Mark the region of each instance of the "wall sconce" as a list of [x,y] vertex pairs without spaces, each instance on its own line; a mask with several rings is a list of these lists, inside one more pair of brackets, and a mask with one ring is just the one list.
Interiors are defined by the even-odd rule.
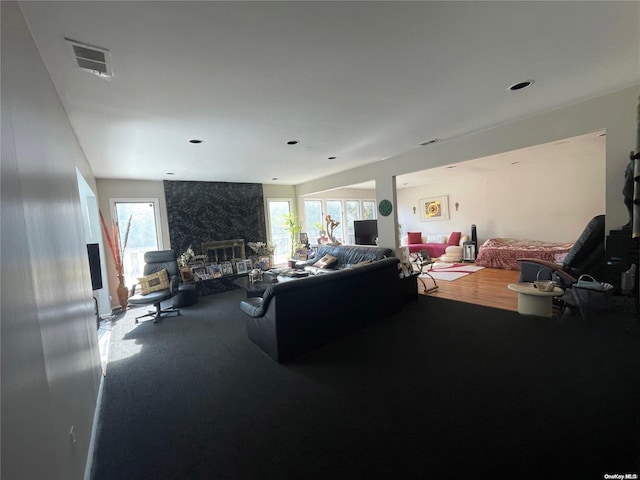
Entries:
[[456,211],[458,211],[459,205],[458,201],[457,203],[456,201],[455,206]]

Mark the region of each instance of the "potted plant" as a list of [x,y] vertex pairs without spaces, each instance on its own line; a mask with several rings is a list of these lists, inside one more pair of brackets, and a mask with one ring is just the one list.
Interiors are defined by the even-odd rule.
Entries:
[[300,245],[299,240],[299,233],[301,232],[302,228],[297,216],[294,212],[292,212],[283,215],[282,224],[283,228],[289,233],[291,241],[291,253],[290,258],[294,258],[297,249]]

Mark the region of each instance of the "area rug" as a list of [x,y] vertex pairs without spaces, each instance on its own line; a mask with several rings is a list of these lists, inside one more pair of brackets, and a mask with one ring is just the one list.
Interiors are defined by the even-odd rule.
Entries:
[[[465,264],[450,264],[447,266],[442,266],[438,265],[430,271],[429,269],[429,273],[435,280],[453,281],[466,276],[483,269],[485,267]],[[428,275],[423,272],[422,277],[428,277]]]

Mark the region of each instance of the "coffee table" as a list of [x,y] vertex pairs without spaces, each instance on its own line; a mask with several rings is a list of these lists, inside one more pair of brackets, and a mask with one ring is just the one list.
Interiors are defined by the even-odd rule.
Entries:
[[247,298],[258,297],[262,296],[268,287],[278,282],[276,280],[274,281],[270,279],[259,281],[250,281],[249,276],[244,276],[235,280],[233,283],[238,286],[246,290],[247,294]]

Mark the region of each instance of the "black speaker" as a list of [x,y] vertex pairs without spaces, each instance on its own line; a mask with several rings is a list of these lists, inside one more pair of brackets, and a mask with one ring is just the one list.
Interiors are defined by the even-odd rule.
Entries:
[[98,243],[94,243],[92,244],[87,244],[87,248],[89,263],[92,286],[92,291],[98,290],[103,288],[101,272],[100,252]]
[[476,226],[477,225],[473,224],[471,226],[471,241],[475,243],[477,246],[477,237]]

